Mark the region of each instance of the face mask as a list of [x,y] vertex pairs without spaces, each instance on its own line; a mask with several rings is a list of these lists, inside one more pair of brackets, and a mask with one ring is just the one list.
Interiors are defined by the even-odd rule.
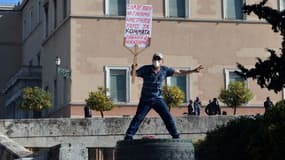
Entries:
[[158,60],[153,60],[153,65],[155,68],[159,68],[160,66],[160,64]]

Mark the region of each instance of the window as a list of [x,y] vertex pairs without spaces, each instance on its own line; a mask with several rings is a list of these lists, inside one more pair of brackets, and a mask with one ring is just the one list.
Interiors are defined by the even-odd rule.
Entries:
[[282,11],[285,9],[285,0],[279,0],[279,10]]
[[33,60],[31,60],[30,59],[29,64],[30,67],[33,66]]
[[68,88],[67,79],[65,76],[63,79],[63,93],[62,91],[63,97],[62,95],[64,104],[68,103],[67,102],[67,97],[68,89],[67,91]]
[[244,1],[245,0],[223,0],[223,12],[224,16],[223,14],[224,19],[244,19],[244,15],[242,9]]
[[33,28],[33,13],[32,8],[29,15],[29,23],[30,21],[29,26],[29,32],[32,32]]
[[166,17],[188,17],[189,11],[188,13],[189,7],[189,1],[187,0],[165,0],[165,13]]
[[48,35],[48,32],[49,28],[48,30],[49,22],[49,11],[48,13],[49,7],[49,3],[47,3],[44,5],[45,19],[45,34],[46,38]]
[[130,84],[129,67],[105,67],[106,77],[106,87],[108,90],[107,94],[113,101],[114,102],[129,102],[129,96],[130,90],[129,86]]
[[67,16],[67,0],[63,0],[63,11],[62,9],[63,14],[63,18],[64,20]]
[[41,4],[40,0],[38,0],[37,3],[37,14],[38,24],[40,22],[41,18]]
[[41,64],[41,55],[40,51],[37,55],[37,65],[40,66]]
[[187,88],[191,88],[189,86],[189,76],[185,75],[174,75],[176,76],[168,77],[167,80],[167,85],[170,86],[177,86],[184,92],[185,96],[184,102],[186,103],[189,99],[190,95],[189,93],[189,89]]
[[53,107],[56,108],[58,103],[58,98],[57,89],[58,91],[57,84],[57,80],[54,80],[53,85]]
[[27,37],[26,36],[27,30],[27,21],[26,16],[24,16],[23,21],[23,38]]
[[105,9],[106,15],[111,16],[125,16],[126,14],[126,6],[127,0],[105,0]]
[[230,82],[233,82],[238,81],[243,82],[247,87],[247,81],[242,77],[236,73],[234,72],[238,70],[234,69],[225,69],[225,75],[226,85],[226,89],[227,89]]
[[53,18],[54,22],[53,21],[54,26],[52,27],[56,28],[57,24],[57,0],[53,0],[54,8],[54,20]]

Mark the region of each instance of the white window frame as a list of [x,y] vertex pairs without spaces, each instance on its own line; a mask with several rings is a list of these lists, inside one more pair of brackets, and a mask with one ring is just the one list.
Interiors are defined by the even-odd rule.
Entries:
[[[228,86],[230,82],[230,77],[229,73],[231,72],[240,71],[237,69],[224,69],[225,79],[225,88],[228,89]],[[245,80],[245,84],[248,89],[248,80]]]
[[[182,18],[184,17],[170,17],[169,12],[169,0],[165,0],[165,16],[168,18]],[[191,0],[185,0],[185,14],[184,18],[188,18],[190,17],[189,12],[189,7],[190,9],[189,5],[189,1]]]
[[[223,18],[223,19],[230,20],[245,20],[246,19],[245,16],[246,16],[243,12],[243,16],[242,19],[236,19],[238,18],[232,19],[227,18],[226,14],[228,13],[225,11],[225,8],[226,0],[222,0],[222,4],[223,2],[222,6],[222,10],[223,16],[222,14]],[[246,4],[246,0],[242,0],[244,4],[245,2]]]
[[[185,75],[186,79],[186,89],[185,98],[186,102],[184,103],[187,103],[190,99],[190,95],[191,97],[190,92],[190,79],[189,75]],[[171,84],[171,78],[175,76],[174,74],[173,76],[169,77],[168,76],[166,80],[166,84],[167,86],[171,86],[174,84]],[[186,67],[188,68],[174,68],[177,69],[185,70],[189,70],[192,68]]]
[[285,9],[285,1],[279,0],[278,1],[279,10],[282,11]]
[[[110,88],[110,71],[111,69],[118,70],[126,70],[126,102],[114,102],[117,103],[129,103],[130,101],[130,67],[118,66],[106,66],[104,67],[105,73],[105,85],[108,90]],[[110,96],[110,92],[108,91],[107,92],[107,96]]]
[[[109,0],[105,0],[105,15],[109,16],[110,14],[110,8],[109,10],[110,6]],[[126,1],[126,5],[127,5],[132,2],[131,1],[131,0],[124,0]],[[127,9],[127,6],[126,7]]]

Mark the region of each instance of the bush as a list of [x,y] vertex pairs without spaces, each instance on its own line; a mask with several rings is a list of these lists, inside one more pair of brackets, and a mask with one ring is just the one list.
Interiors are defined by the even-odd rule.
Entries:
[[200,141],[195,144],[196,148],[195,153],[196,151],[197,160],[229,160],[227,159],[236,160],[273,160],[283,160],[284,158],[283,154],[285,146],[285,140],[284,136],[285,132],[285,102],[281,101],[276,104],[276,106],[269,110],[264,116],[260,116],[242,117],[231,121],[227,124],[222,126],[217,127],[216,129],[207,133],[205,140]]
[[220,101],[224,103],[230,107],[234,109],[234,116],[236,113],[236,108],[241,105],[246,103],[252,99],[253,97],[253,93],[247,88],[245,86],[243,82],[235,81],[237,82],[231,82],[228,87],[228,89],[222,89],[219,95],[219,97]]
[[32,87],[27,87],[23,89],[22,95],[22,99],[18,107],[24,110],[40,111],[45,109],[49,109],[51,106],[51,96],[49,92],[45,91],[38,87],[30,88]]
[[162,93],[165,101],[169,108],[170,111],[172,107],[175,107],[182,103],[183,103],[185,96],[184,92],[178,87],[176,86],[163,86],[163,88]]
[[85,100],[88,107],[89,106],[92,110],[98,111],[100,112],[102,119],[104,116],[103,111],[108,111],[112,109],[113,109],[114,106],[111,100],[106,94],[106,89],[103,89],[103,87],[98,87],[98,91],[92,92],[89,93],[89,97]]

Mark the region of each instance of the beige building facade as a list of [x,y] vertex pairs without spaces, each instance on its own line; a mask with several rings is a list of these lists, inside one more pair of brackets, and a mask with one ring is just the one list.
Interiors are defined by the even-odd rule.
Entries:
[[[130,74],[130,67],[133,62],[133,56],[129,50],[123,46],[123,42],[125,22],[125,7],[127,3],[148,4],[153,6],[153,15],[151,45],[140,53],[138,57],[139,66],[151,63],[151,57],[154,52],[163,52],[165,65],[177,68],[190,69],[202,64],[205,68],[201,73],[178,77],[172,77],[166,81],[168,85],[178,85],[186,94],[185,104],[172,111],[175,116],[180,116],[187,111],[186,105],[188,100],[199,96],[205,106],[208,100],[218,96],[221,89],[226,88],[230,81],[241,80],[239,76],[234,73],[237,62],[249,67],[254,66],[257,57],[265,58],[269,55],[264,48],[280,49],[281,35],[271,32],[271,26],[255,17],[242,14],[241,8],[243,0],[238,1],[226,0],[219,1],[215,0],[183,0],[179,1],[167,0],[152,1],[148,0],[128,0],[124,1],[104,0],[24,0],[21,4],[9,10],[1,9],[0,16],[6,19],[0,18],[0,33],[7,36],[0,38],[1,63],[6,68],[1,70],[1,80],[2,98],[1,113],[8,118],[24,118],[33,115],[20,112],[16,107],[21,89],[28,85],[38,85],[43,89],[51,92],[53,99],[53,105],[51,109],[42,113],[42,117],[83,117],[83,107],[90,91],[95,91],[100,85],[109,89],[108,94],[117,106],[113,111],[105,112],[106,116],[113,116],[134,115],[139,98],[142,85],[142,80],[138,78],[132,84]],[[263,102],[268,95],[275,102],[284,98],[283,93],[276,94],[272,91],[260,88],[255,81],[250,79],[245,81],[247,87],[253,91],[255,97],[238,111],[238,114],[246,114],[263,113]],[[281,10],[285,5],[282,0],[270,0],[268,5]],[[55,60],[58,56],[62,64],[56,65]],[[247,4],[258,2],[257,0],[246,0]],[[29,84],[23,77],[30,78],[33,83]],[[224,106],[223,110],[231,114],[231,110]],[[25,76],[24,71],[28,73],[33,76]],[[95,111],[92,116],[100,116]],[[150,116],[157,115],[151,112]]]

